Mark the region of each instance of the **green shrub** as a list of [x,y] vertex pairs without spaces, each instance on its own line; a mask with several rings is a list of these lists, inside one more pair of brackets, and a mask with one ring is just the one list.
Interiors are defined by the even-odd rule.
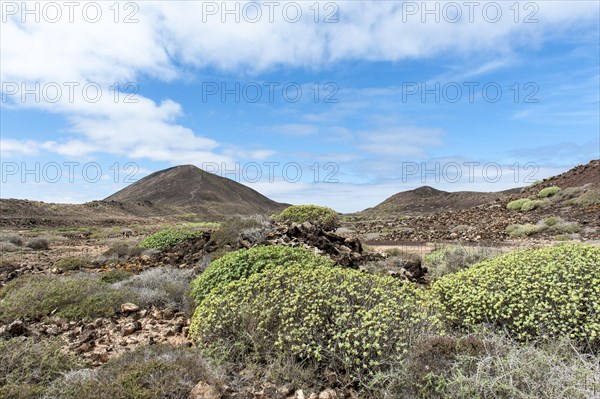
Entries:
[[543,218],[543,222],[546,226],[551,227],[552,227],[558,224],[562,221],[561,218],[555,216],[551,216],[544,219]]
[[545,230],[547,227],[543,225],[533,224],[515,224],[507,226],[506,230],[510,237],[520,238],[527,237]]
[[457,246],[445,246],[430,253],[424,257],[424,263],[432,274],[437,277],[457,272],[483,260],[496,256],[500,252],[494,248],[479,247]]
[[339,216],[335,211],[329,208],[315,205],[295,205],[287,208],[277,215],[274,216],[278,221],[300,223],[309,222],[328,230],[333,230],[339,227]]
[[76,270],[86,266],[88,262],[81,258],[77,257],[66,257],[68,258],[63,258],[59,260],[54,263],[54,267],[59,268],[65,270]]
[[63,342],[58,338],[54,338],[37,341],[30,338],[25,340],[19,337],[8,340],[0,340],[0,398],[25,399],[42,397],[48,385],[56,379],[61,377],[63,373],[79,368],[79,363],[74,356],[65,353],[62,349]]
[[527,203],[531,201],[530,199],[526,198],[521,198],[523,199],[519,199],[509,202],[507,205],[507,209],[510,210],[520,211],[525,203]]
[[569,199],[563,202],[563,205],[588,206],[600,204],[600,190],[596,188],[591,188],[574,198]]
[[121,303],[125,302],[125,293],[110,288],[107,284],[103,284],[97,276],[80,274],[69,276],[60,276],[44,275],[24,276],[9,282],[0,292],[0,320],[10,321],[19,318],[38,319],[48,315],[53,312],[58,316],[74,320],[89,319],[105,316],[113,316]]
[[574,222],[566,222],[562,221],[562,222],[552,227],[551,229],[560,233],[576,233],[580,231],[581,227],[578,223]]
[[245,279],[232,282],[222,290],[210,294],[198,307],[192,319],[190,331],[197,343],[216,356],[221,356],[235,362],[243,362],[249,358],[260,361],[269,361],[283,357],[294,359],[301,364],[316,364],[321,368],[348,375],[358,382],[367,382],[370,377],[385,369],[404,355],[410,345],[427,331],[434,329],[437,323],[430,315],[425,303],[426,292],[409,283],[403,284],[389,277],[381,277],[350,269],[320,267],[291,266],[273,268]]
[[180,346],[176,347],[169,345],[140,346],[133,352],[126,353],[108,362],[100,368],[75,371],[54,382],[46,394],[45,399],[187,399],[194,386],[201,380],[213,386],[220,388],[224,385],[219,376],[222,372],[214,370],[201,356],[198,349]]
[[233,281],[248,277],[253,274],[259,273],[268,268],[278,266],[302,265],[307,266],[324,266],[331,267],[335,266],[335,262],[325,257],[316,255],[309,250],[302,248],[295,248],[284,246],[261,246],[248,249],[243,249],[229,253],[211,263],[207,269],[192,282],[192,296],[197,304],[201,303],[206,296],[217,287],[221,287]]
[[598,345],[600,337],[600,257],[600,248],[582,244],[565,244],[558,246],[518,251],[484,261],[456,274],[443,277],[435,282],[434,289],[449,321],[461,326],[473,325],[489,322],[512,333],[521,340],[536,338],[566,335],[574,339]]
[[544,206],[544,205],[548,203],[544,200],[529,200],[528,202],[524,203],[522,207],[521,206],[521,211],[525,212],[539,208]]
[[550,197],[556,194],[561,191],[560,187],[556,186],[552,186],[541,189],[538,193],[537,196],[540,198],[545,198]]
[[101,281],[107,284],[112,284],[121,281],[129,279],[134,274],[126,270],[120,269],[115,269],[102,273],[100,277]]
[[201,236],[202,232],[197,231],[175,230],[168,229],[166,230],[162,230],[147,237],[139,243],[139,246],[143,248],[150,248],[159,250],[163,250],[169,247],[180,243],[189,238],[196,238]]

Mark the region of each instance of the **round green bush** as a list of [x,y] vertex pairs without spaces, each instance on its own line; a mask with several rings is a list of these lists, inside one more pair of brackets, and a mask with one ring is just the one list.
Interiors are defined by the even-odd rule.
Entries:
[[435,282],[433,289],[450,321],[463,326],[485,323],[491,323],[512,333],[522,340],[567,335],[573,339],[598,345],[600,336],[600,247],[578,244],[565,244],[552,247],[517,251],[484,261],[456,274],[443,277]]
[[68,257],[57,260],[54,264],[54,267],[65,270],[76,270],[84,267],[88,265],[87,261],[81,258],[77,257]]
[[274,216],[278,221],[300,223],[309,222],[328,230],[333,230],[340,226],[339,215],[332,209],[325,207],[313,205],[295,205],[287,208],[280,213]]
[[316,254],[307,249],[282,246],[261,246],[248,249],[242,249],[227,254],[211,263],[207,269],[193,281],[191,294],[197,304],[200,304],[207,295],[216,288],[223,286],[233,281],[248,277],[253,274],[261,272],[269,267],[297,265],[310,266],[321,266],[332,267],[337,264],[330,259]]
[[159,250],[163,250],[169,247],[177,244],[189,238],[196,238],[201,236],[202,232],[197,231],[177,230],[168,229],[166,230],[162,230],[147,237],[138,244],[141,248],[150,248]]
[[550,197],[561,191],[560,187],[556,186],[551,186],[542,189],[538,192],[537,196],[540,198],[545,198]]
[[300,363],[308,362],[320,368],[343,373],[361,381],[385,369],[402,357],[411,343],[438,325],[427,309],[426,291],[408,283],[403,284],[391,278],[374,275],[351,269],[296,266],[276,267],[229,284],[222,290],[210,294],[195,311],[190,329],[192,336],[200,347],[204,347],[215,356],[223,356],[234,362],[241,362],[249,358],[259,361],[267,361],[283,357],[295,359]]
[[540,200],[529,200],[529,201],[523,204],[521,208],[521,211],[526,212],[543,206],[548,203],[546,202],[548,201]]
[[515,210],[520,211],[524,204],[525,204],[531,201],[530,199],[526,198],[521,198],[523,199],[519,199],[509,202],[507,205],[507,209],[510,210]]

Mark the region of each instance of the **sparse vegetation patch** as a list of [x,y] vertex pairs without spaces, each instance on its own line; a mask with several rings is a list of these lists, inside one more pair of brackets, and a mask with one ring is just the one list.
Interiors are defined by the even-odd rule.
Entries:
[[483,260],[488,259],[499,254],[499,251],[492,248],[476,246],[478,247],[459,246],[445,246],[428,254],[424,258],[424,262],[432,274],[437,277],[457,272]]
[[0,290],[0,320],[9,321],[20,318],[39,319],[52,314],[73,320],[92,319],[97,317],[113,315],[123,301],[126,293],[113,289],[100,281],[98,276],[86,274],[77,274],[70,276],[60,276],[44,275],[24,276],[10,282]]
[[159,250],[163,250],[171,246],[178,244],[187,239],[200,237],[202,233],[197,231],[177,230],[168,229],[166,230],[162,230],[147,237],[139,243],[139,246],[143,248],[150,248]]

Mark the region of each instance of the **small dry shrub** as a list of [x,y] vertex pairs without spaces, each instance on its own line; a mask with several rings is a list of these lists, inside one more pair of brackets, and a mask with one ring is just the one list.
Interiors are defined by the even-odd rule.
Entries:
[[445,246],[428,254],[424,258],[424,262],[433,276],[438,277],[457,272],[466,268],[483,260],[491,258],[499,254],[499,250],[494,248],[477,246]]
[[4,299],[0,303],[0,320],[9,321],[19,318],[39,319],[49,315],[53,312],[58,316],[74,320],[91,319],[104,316],[108,317],[114,315],[120,304],[126,301],[127,296],[125,291],[118,291],[101,282],[99,276],[81,273],[76,275],[66,276],[42,275],[31,275],[23,276],[11,281],[0,290],[0,298]]
[[65,270],[76,270],[85,267],[89,262],[81,258],[77,257],[67,257],[59,260],[54,263],[54,267]]
[[193,275],[193,270],[177,269],[166,267],[160,267],[147,270],[130,278],[114,284],[113,287],[117,289],[125,289],[135,297],[136,304],[142,307],[148,308],[152,306],[163,307],[168,307],[172,309],[186,312],[191,314],[193,307],[193,303],[190,297],[190,285]]
[[50,243],[48,239],[44,238],[41,238],[37,237],[39,238],[34,238],[28,241],[26,245],[30,248],[36,250],[49,250],[50,248]]
[[164,345],[141,346],[132,352],[126,353],[110,361],[98,369],[87,369],[68,373],[62,378],[54,382],[46,394],[45,399],[186,399],[195,385],[201,381],[205,382],[217,388],[221,388],[224,384],[223,372],[203,359],[198,349],[180,346]]
[[103,256],[116,260],[123,259],[128,259],[139,256],[143,253],[145,249],[137,246],[130,246],[125,243],[113,243],[103,254]]
[[0,242],[4,242],[9,243],[16,246],[22,246],[24,243],[23,239],[19,236],[18,235],[10,234],[11,235],[0,236]]
[[27,399],[41,397],[50,383],[59,378],[65,373],[80,368],[80,362],[73,356],[62,351],[62,341],[58,338],[54,338],[39,340],[19,337],[8,340],[0,340],[0,398]]

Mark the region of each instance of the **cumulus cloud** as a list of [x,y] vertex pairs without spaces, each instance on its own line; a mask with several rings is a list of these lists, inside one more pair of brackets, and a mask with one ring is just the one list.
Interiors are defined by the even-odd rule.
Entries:
[[[312,69],[345,61],[399,61],[407,59],[428,58],[444,52],[454,52],[465,55],[486,52],[503,55],[511,54],[515,48],[538,46],[549,31],[555,34],[578,23],[595,22],[598,5],[588,1],[556,2],[536,2],[537,11],[523,8],[516,21],[509,3],[502,3],[501,18],[493,24],[482,15],[484,3],[474,10],[473,22],[469,21],[464,5],[460,22],[450,23],[444,14],[437,23],[434,16],[407,7],[424,7],[424,2],[318,2],[318,16],[312,2],[280,2],[269,14],[266,2],[184,2],[152,1],[133,4],[116,16],[113,2],[101,3],[103,17],[94,24],[82,18],[81,8],[75,11],[73,23],[64,16],[58,24],[43,20],[22,22],[22,10],[7,10],[6,5],[10,3],[23,7],[23,2],[2,2],[2,33],[0,37],[1,81],[17,83],[64,84],[70,82],[81,86],[94,82],[107,93],[115,82],[124,83],[145,78],[166,81],[185,79],[209,66],[241,77],[283,67]],[[268,149],[237,150],[228,143],[221,143],[177,122],[183,113],[180,104],[168,98],[156,100],[138,94],[136,104],[117,103],[107,95],[94,104],[83,100],[51,102],[15,99],[11,106],[42,109],[65,116],[69,124],[63,136],[47,142],[3,140],[3,154],[31,154],[41,150],[52,151],[62,155],[87,155],[97,152],[178,163],[196,160],[230,162],[232,157],[243,156],[260,159],[274,152]],[[363,150],[378,154],[389,154],[391,147],[399,148],[403,155],[419,155],[424,146],[439,145],[440,131],[402,128],[379,132],[362,132],[359,136]],[[333,108],[333,114],[308,114],[307,121],[317,122],[365,107],[364,103],[356,102]],[[298,135],[316,134],[314,126],[298,124],[283,126],[285,132]],[[503,64],[490,64],[470,74],[484,73]],[[523,19],[533,11],[538,22],[526,24]],[[299,4],[301,18],[293,23],[295,9]],[[124,23],[125,17],[132,13],[134,23]],[[252,12],[259,6],[262,11],[260,18]],[[444,7],[442,2],[432,2],[430,6]],[[44,6],[45,2],[33,2],[31,6]],[[324,23],[328,17],[339,22]],[[235,11],[228,15],[222,7]]]

